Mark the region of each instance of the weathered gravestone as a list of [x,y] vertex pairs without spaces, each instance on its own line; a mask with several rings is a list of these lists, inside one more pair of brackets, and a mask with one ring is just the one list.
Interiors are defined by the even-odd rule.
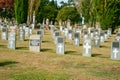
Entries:
[[37,35],[41,36],[40,37],[42,43],[43,34],[43,30],[41,29],[37,31]]
[[62,36],[58,36],[57,40],[56,49],[56,53],[59,54],[64,54],[65,52],[65,42],[63,37]]
[[40,36],[38,35],[30,35],[29,48],[30,51],[36,52],[40,52],[41,44]]
[[43,37],[43,33],[44,31],[45,30],[41,29],[37,31],[37,35],[41,35],[39,36]]
[[84,40],[88,39],[88,33],[85,29],[83,38]]
[[83,44],[83,56],[90,57],[91,57],[91,53],[92,47],[91,40],[90,39],[86,39]]
[[90,38],[93,39],[94,37],[94,30],[91,30],[90,33]]
[[32,26],[30,26],[29,31],[30,34],[32,34],[33,28],[32,30]]
[[24,41],[25,39],[25,30],[22,28],[20,28],[19,31],[19,40],[20,40]]
[[105,41],[104,32],[101,32],[100,35],[100,42],[104,42]]
[[30,34],[30,30],[28,26],[26,27],[25,28],[25,37],[28,37]]
[[79,46],[80,44],[80,33],[76,32],[74,34],[74,44],[75,46]]
[[100,46],[100,36],[96,34],[94,37],[94,47],[99,48]]
[[59,35],[60,37],[60,32],[59,31],[55,31],[54,42],[56,45],[57,43],[57,39]]
[[67,38],[68,32],[68,28],[64,28],[64,34]]
[[73,31],[72,30],[68,30],[68,39],[71,40],[72,40],[73,36],[72,38],[73,34]]
[[108,37],[108,32],[106,30],[104,35],[105,37],[105,41]]
[[14,50],[16,49],[16,33],[10,32],[8,35],[8,48]]
[[3,27],[2,29],[2,33],[1,38],[3,40],[7,40],[8,36],[8,32],[7,27]]
[[120,60],[120,42],[115,40],[112,42],[111,49],[111,59],[114,60]]

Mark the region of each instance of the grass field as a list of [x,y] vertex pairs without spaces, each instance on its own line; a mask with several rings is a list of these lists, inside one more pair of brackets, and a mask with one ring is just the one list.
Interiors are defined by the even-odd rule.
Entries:
[[110,53],[111,45],[111,41],[114,40],[115,36],[113,34],[107,41],[106,39],[105,43],[101,43],[101,47],[99,48],[92,48],[92,57],[83,57],[82,54],[82,39],[81,41],[81,45],[79,46],[73,46],[73,42],[66,39],[65,51],[65,55],[57,55],[56,52],[55,44],[53,43],[53,39],[50,31],[45,31],[45,34],[43,38],[43,42],[41,45],[41,51],[40,53],[30,52],[29,49],[29,41],[28,37],[25,41],[21,41],[17,40],[17,43],[16,50],[11,50],[7,48],[7,43],[9,43],[5,40],[0,40],[0,80],[120,80],[120,61],[114,61],[110,59]]

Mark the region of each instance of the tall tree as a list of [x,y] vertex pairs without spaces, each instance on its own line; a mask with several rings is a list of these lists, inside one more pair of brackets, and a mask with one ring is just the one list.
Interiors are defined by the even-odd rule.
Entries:
[[15,17],[17,21],[19,24],[22,23],[26,23],[27,19],[28,9],[28,0],[15,0]]
[[27,0],[29,1],[28,5],[29,3],[28,12],[28,23],[32,23],[33,21],[33,15],[36,15],[38,11],[39,5],[40,7],[40,1],[42,0]]

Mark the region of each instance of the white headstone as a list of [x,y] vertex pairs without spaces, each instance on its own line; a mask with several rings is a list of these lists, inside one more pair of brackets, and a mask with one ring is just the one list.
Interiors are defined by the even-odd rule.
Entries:
[[40,36],[38,35],[31,35],[30,37],[29,46],[29,50],[33,52],[40,52],[41,44]]

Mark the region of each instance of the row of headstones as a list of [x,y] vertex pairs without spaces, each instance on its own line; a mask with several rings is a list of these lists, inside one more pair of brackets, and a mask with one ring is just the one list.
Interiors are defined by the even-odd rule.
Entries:
[[[97,30],[95,32],[95,36],[93,36],[95,40],[94,41],[94,45],[95,47],[99,47],[100,45],[99,46],[100,41],[103,42],[104,42],[104,40],[110,37],[111,33],[111,29],[107,29],[109,30],[105,31],[105,33],[100,33],[100,37],[101,35],[100,39],[98,35],[99,35],[99,34]],[[115,42],[117,41],[113,41],[111,47],[112,47],[111,52],[111,59],[116,60],[120,60],[120,48],[118,49],[118,48],[120,45],[120,42],[119,41]],[[92,45],[91,38],[84,38],[83,47],[83,56],[87,56],[91,57],[91,53]],[[80,36],[79,32],[75,32],[74,35],[74,45],[75,45],[79,46],[80,42],[79,44],[80,40]],[[73,30],[69,30],[68,33],[68,39],[73,39],[72,34],[73,36],[72,31]],[[59,37],[60,32],[55,30],[53,30],[55,36],[58,36],[58,40],[59,38]],[[61,46],[63,44],[65,45],[65,42],[63,43],[60,45],[60,44],[59,42],[60,47],[59,45],[59,48],[58,47],[56,53],[57,52],[58,54],[59,50],[58,49],[61,48],[61,49],[65,47],[63,46]],[[116,44],[118,44],[119,46],[117,48],[117,49],[113,49],[117,46]],[[91,33],[94,32],[93,30]],[[61,51],[63,52],[64,51],[60,50]],[[87,33],[86,31],[85,33]]]

